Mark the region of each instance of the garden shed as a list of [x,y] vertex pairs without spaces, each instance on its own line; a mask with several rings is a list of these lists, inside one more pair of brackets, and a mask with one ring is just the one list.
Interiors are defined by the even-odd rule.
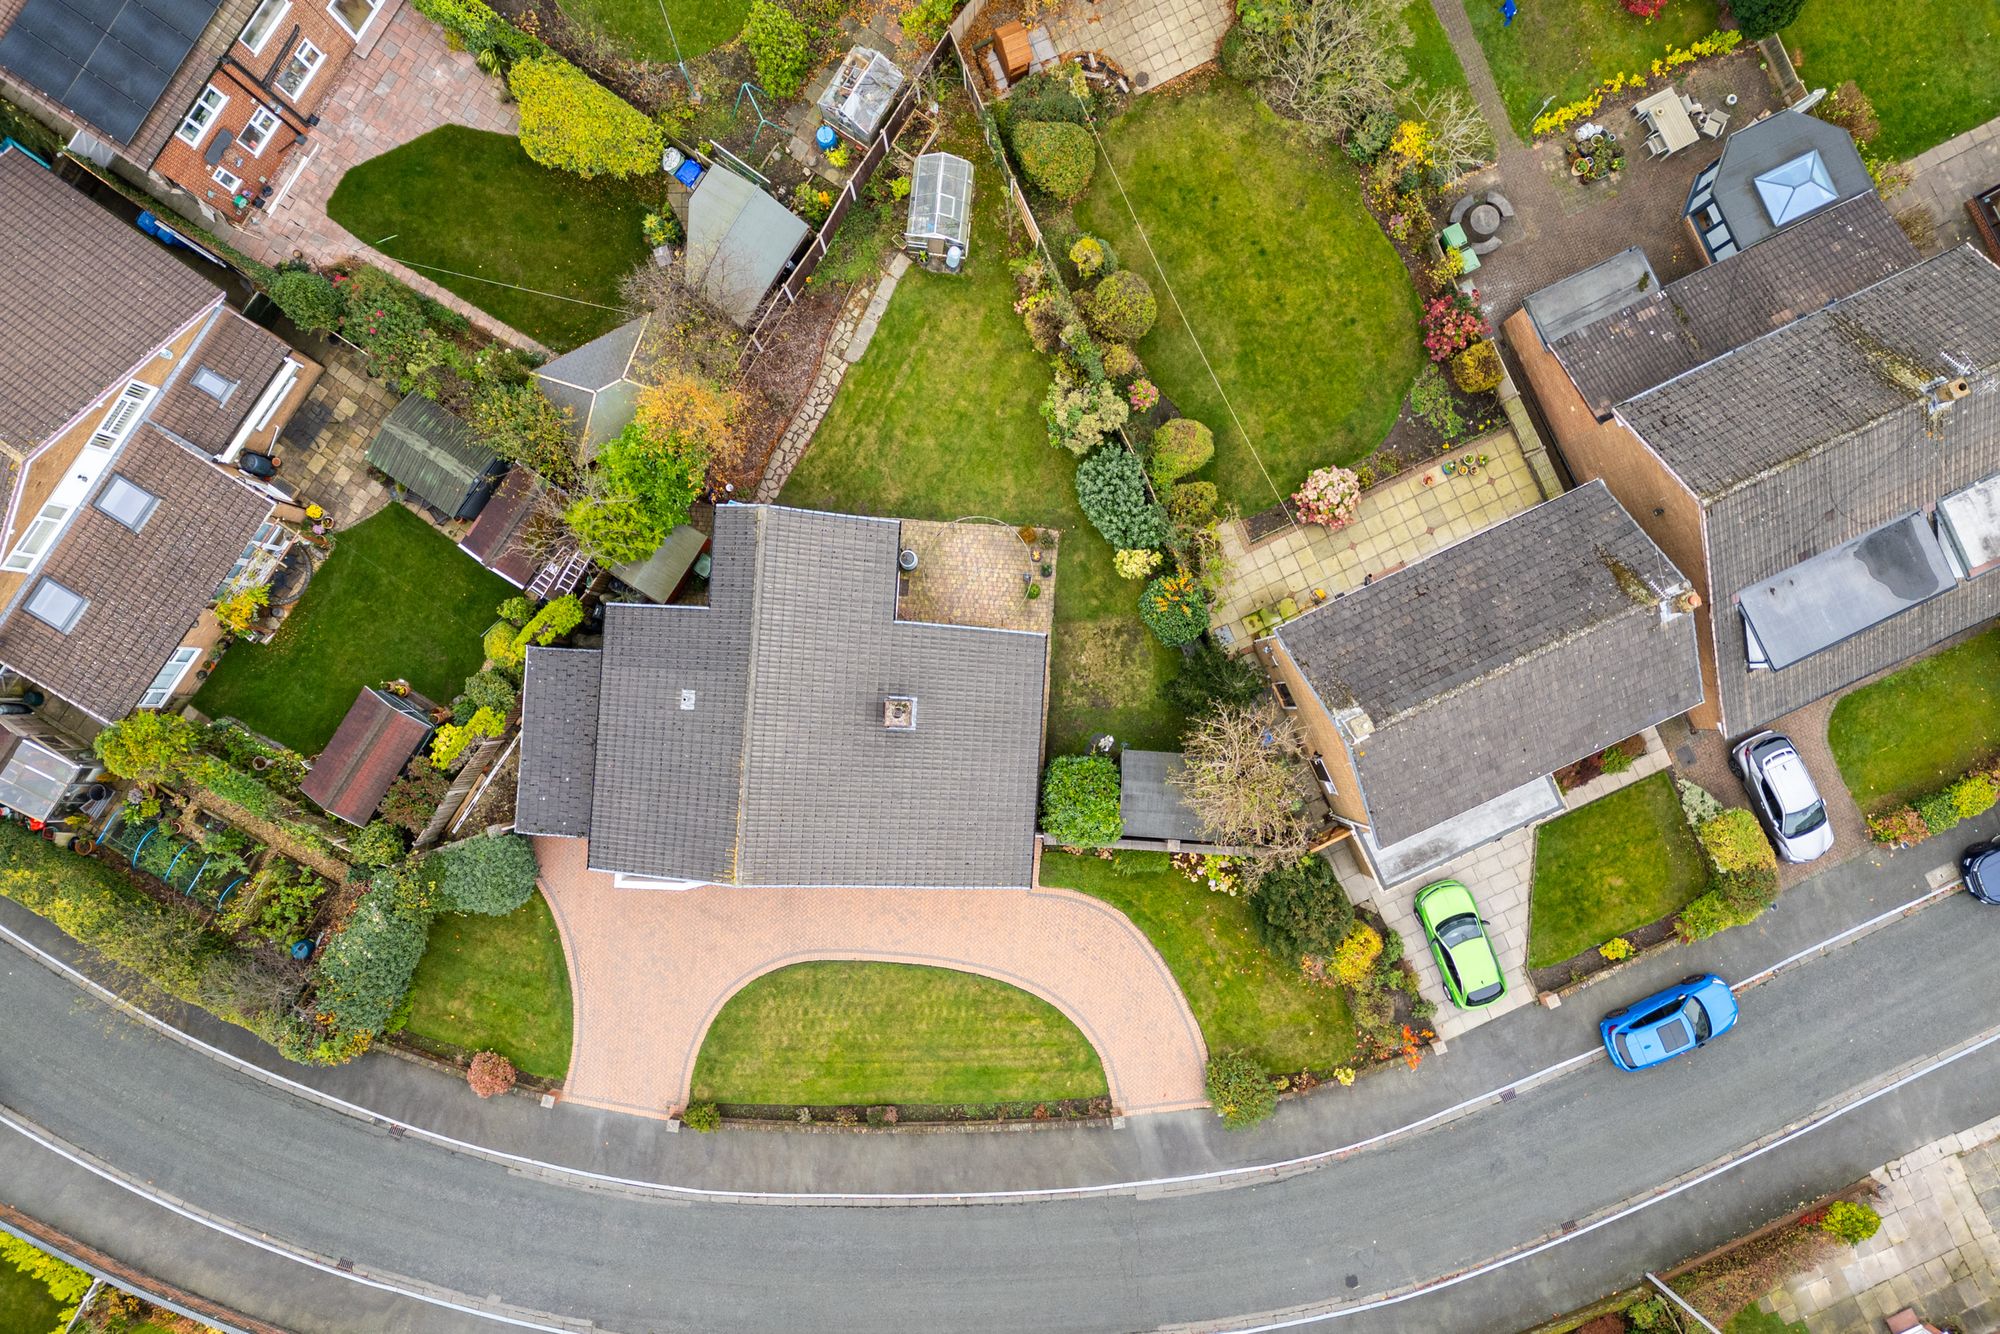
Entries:
[[934,152],[921,155],[915,163],[905,237],[906,247],[913,253],[947,260],[954,268],[970,247],[973,170],[971,162],[950,153]]
[[817,104],[827,123],[853,140],[866,144],[882,126],[907,80],[899,68],[881,52],[859,45],[848,52]]
[[633,368],[651,316],[641,316],[545,364],[534,373],[539,386],[557,407],[568,411],[585,461],[592,459],[600,445],[616,436],[633,420],[641,387],[633,376]]
[[519,543],[521,531],[542,496],[543,485],[528,468],[518,466],[510,468],[494,495],[457,545],[485,568],[501,576],[517,588],[525,588],[536,572],[537,563]]
[[672,531],[647,560],[615,566],[611,571],[617,578],[652,602],[665,604],[671,601],[710,542],[708,537],[693,525],[681,524]]
[[401,401],[384,422],[366,451],[367,461],[423,503],[452,519],[469,519],[478,515],[507,469],[506,462],[484,445],[466,423],[430,399],[414,394]]
[[313,763],[299,790],[331,815],[357,827],[367,823],[402,770],[430,736],[432,703],[413,692],[400,695],[370,687],[361,690],[354,704],[319,757]]
[[811,228],[776,199],[731,170],[717,168],[704,172],[689,201],[685,254],[689,277],[707,298],[738,325],[747,328],[773,282],[780,276]]

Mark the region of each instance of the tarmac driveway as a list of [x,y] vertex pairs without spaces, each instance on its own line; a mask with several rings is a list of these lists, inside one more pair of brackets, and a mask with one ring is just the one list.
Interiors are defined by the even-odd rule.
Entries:
[[873,960],[945,967],[992,977],[1048,1000],[1074,1022],[1101,1057],[1113,1103],[1123,1113],[1172,1111],[1204,1105],[1205,1044],[1192,1014],[1160,955],[1124,914],[1088,896],[1057,889],[973,890],[824,888],[769,890],[709,886],[687,891],[615,890],[612,876],[587,870],[587,845],[579,840],[537,839],[543,887],[563,937],[574,1001],[573,1054],[564,1096],[569,1101],[629,1113],[666,1117],[686,1104],[702,1039],[721,1006],[744,985],[769,971],[807,960]]

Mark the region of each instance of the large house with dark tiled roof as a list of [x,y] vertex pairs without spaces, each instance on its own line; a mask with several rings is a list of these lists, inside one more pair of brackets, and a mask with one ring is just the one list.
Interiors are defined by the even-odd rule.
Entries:
[[1706,699],[1689,719],[1734,737],[1908,659],[2000,613],[2000,581],[1985,576],[2000,563],[2000,268],[1967,246],[1921,261],[1874,194],[1835,203],[1665,287],[1604,264],[1537,294],[1507,323],[1506,334],[1573,473],[1602,480],[1695,585]]
[[0,667],[102,724],[138,708],[163,706],[191,684],[194,663],[219,635],[210,606],[225,587],[266,577],[290,537],[272,518],[275,495],[229,466],[244,450],[266,450],[318,373],[318,366],[226,306],[221,290],[18,150],[0,151],[0,465],[6,498],[0,533]]
[[530,648],[527,656],[516,829],[525,834],[588,840],[588,865],[634,887],[750,886],[1021,887],[1031,884],[1047,645],[1043,633],[899,620],[899,522],[758,505],[723,505],[716,510],[708,605],[611,605],[606,609],[602,649]]

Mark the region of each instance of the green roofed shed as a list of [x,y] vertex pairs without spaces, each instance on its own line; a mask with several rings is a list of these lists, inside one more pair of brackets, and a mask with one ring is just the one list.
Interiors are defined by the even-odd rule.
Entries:
[[427,505],[455,520],[477,517],[508,465],[480,441],[467,424],[429,399],[412,394],[392,411],[367,449],[367,461]]

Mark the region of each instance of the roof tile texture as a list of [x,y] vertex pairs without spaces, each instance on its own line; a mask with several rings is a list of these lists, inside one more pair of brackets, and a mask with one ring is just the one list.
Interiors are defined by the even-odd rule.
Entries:
[[399,699],[374,688],[364,688],[302,783],[301,792],[325,810],[350,824],[363,825],[369,820],[399,774],[431,732],[430,701],[414,693]]

